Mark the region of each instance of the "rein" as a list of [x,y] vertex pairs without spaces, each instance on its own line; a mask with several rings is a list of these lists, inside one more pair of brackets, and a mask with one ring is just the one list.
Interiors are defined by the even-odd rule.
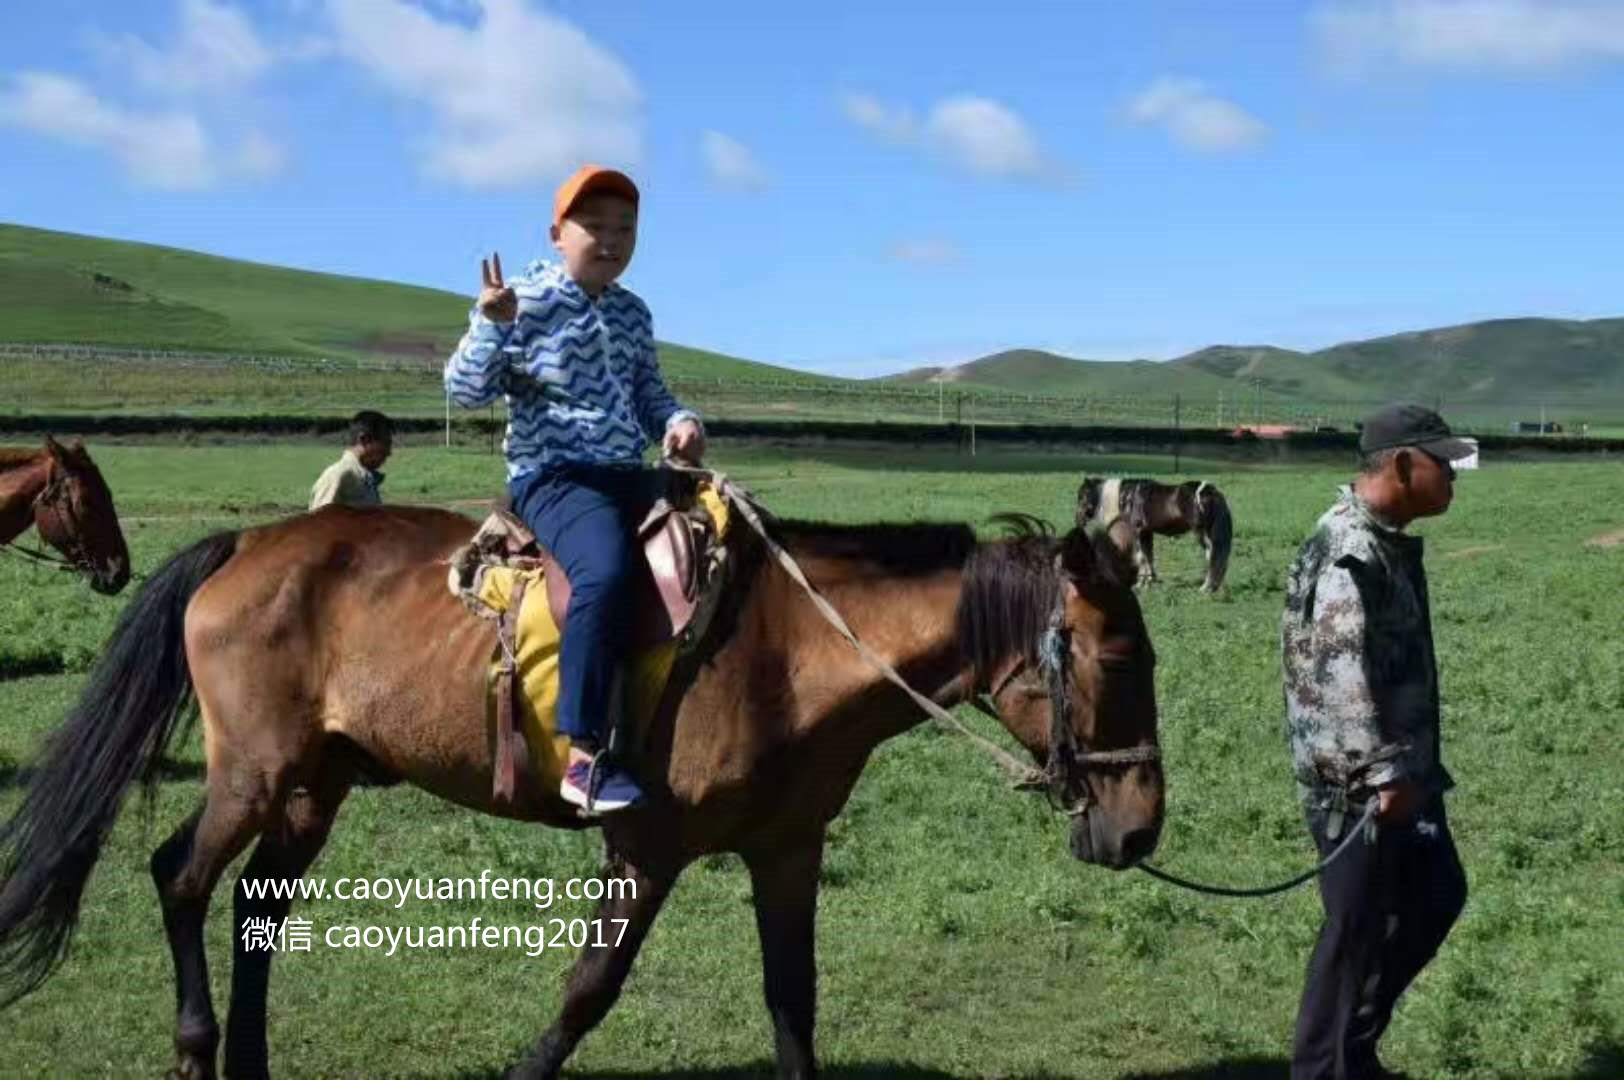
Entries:
[[1290,890],[1324,873],[1350,849],[1355,839],[1364,835],[1367,826],[1371,824],[1379,807],[1378,801],[1372,799],[1362,816],[1334,851],[1310,869],[1285,881],[1270,885],[1250,888],[1209,885],[1188,880],[1166,872],[1144,862],[1137,863],[1137,867],[1157,879],[1188,890],[1207,895],[1250,898],[1270,896]]
[[[1080,751],[1070,721],[1072,705],[1070,690],[1070,630],[1065,626],[1062,608],[1058,602],[1038,643],[1039,669],[1047,681],[1052,713],[1046,768],[1037,770],[972,730],[936,702],[916,691],[884,660],[859,639],[836,610],[807,579],[796,561],[769,533],[760,514],[770,514],[724,474],[666,459],[661,464],[674,470],[708,477],[721,495],[736,507],[791,579],[799,585],[823,617],[871,665],[902,690],[934,720],[955,733],[966,736],[1006,771],[1018,789],[1042,790],[1072,818],[1085,814],[1093,801],[1086,768],[1072,769],[1070,765],[1121,765],[1157,761],[1161,756],[1158,746],[1142,746],[1102,751]],[[1318,876],[1342,858],[1373,821],[1379,805],[1373,800],[1337,848],[1312,868],[1281,883],[1251,888],[1210,885],[1185,879],[1141,861],[1136,866],[1158,880],[1199,893],[1232,897],[1262,897],[1282,893]],[[1022,659],[996,679],[989,693],[994,699],[1020,675],[1027,663]],[[995,705],[972,693],[967,703],[994,719],[1000,719]]]
[[[1159,747],[1150,746],[1108,751],[1079,751],[1070,724],[1071,703],[1069,690],[1070,658],[1069,636],[1058,603],[1039,645],[1040,663],[1049,680],[1051,707],[1051,731],[1046,766],[1042,771],[1020,760],[980,734],[973,731],[949,711],[910,686],[892,666],[861,641],[838,612],[807,579],[797,562],[769,533],[760,515],[768,512],[723,474],[665,459],[665,468],[708,476],[720,494],[735,506],[790,578],[800,586],[822,617],[851,644],[861,657],[905,693],[934,720],[952,732],[968,738],[1006,772],[1017,789],[1046,791],[1053,805],[1057,799],[1072,817],[1085,813],[1093,798],[1085,776],[1068,768],[1072,764],[1126,764],[1160,759]],[[972,696],[971,704],[997,719],[997,713]],[[1000,684],[1001,690],[1019,669],[1018,665]]]
[[72,528],[67,530],[71,551],[66,558],[20,545],[13,540],[0,543],[0,549],[37,562],[53,566],[59,571],[84,572],[93,570],[94,565],[80,538],[77,515],[64,515],[60,505],[66,492],[65,481],[59,476],[49,480],[32,502],[36,528],[44,539],[43,529],[39,529],[39,510],[45,509],[55,513],[59,517],[70,516]]

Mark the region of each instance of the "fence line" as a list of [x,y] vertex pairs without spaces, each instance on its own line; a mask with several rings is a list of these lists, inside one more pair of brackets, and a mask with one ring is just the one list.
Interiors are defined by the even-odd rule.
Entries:
[[[671,374],[665,380],[675,395],[703,414],[720,418],[831,419],[989,424],[1125,425],[1163,428],[1351,430],[1356,421],[1383,403],[1379,400],[1299,401],[1246,388],[1207,400],[1177,394],[1029,393],[943,384],[904,384],[854,380],[714,377]],[[149,377],[148,395],[163,390],[162,404],[183,410],[201,402],[201,391],[150,378],[172,370],[244,371],[257,374],[307,377],[300,385],[307,393],[332,388],[332,410],[375,406],[410,414],[439,414],[446,409],[439,360],[362,359],[129,348],[67,343],[0,343],[0,360],[67,361],[87,366],[95,384],[78,383],[65,371],[62,378],[25,384],[25,407],[64,410],[80,406],[90,388],[108,396],[127,388],[139,405],[141,393],[132,377],[139,372]],[[1487,433],[1523,430],[1545,434],[1586,434],[1590,428],[1624,429],[1624,403],[1549,399],[1452,402],[1444,396],[1429,400],[1461,431]],[[272,406],[291,382],[234,388],[249,402]],[[410,379],[380,388],[372,401],[364,384],[343,377],[357,373],[394,373]],[[207,404],[216,407],[229,392],[213,389]]]

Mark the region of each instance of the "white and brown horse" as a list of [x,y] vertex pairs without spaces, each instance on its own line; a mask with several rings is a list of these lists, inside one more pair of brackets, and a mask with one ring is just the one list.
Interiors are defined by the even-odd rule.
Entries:
[[1204,551],[1206,568],[1202,592],[1216,591],[1223,583],[1232,546],[1233,525],[1230,510],[1222,493],[1211,483],[1192,481],[1170,486],[1148,478],[1117,478],[1087,477],[1079,487],[1076,520],[1078,527],[1107,526],[1121,518],[1130,528],[1110,528],[1110,536],[1125,556],[1131,557],[1138,570],[1138,584],[1145,585],[1157,581],[1153,557],[1153,535],[1178,536],[1193,531]]

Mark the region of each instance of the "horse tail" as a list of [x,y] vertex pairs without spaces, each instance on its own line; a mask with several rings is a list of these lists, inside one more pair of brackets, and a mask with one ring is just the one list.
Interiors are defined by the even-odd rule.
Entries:
[[1201,481],[1196,484],[1192,497],[1194,509],[1193,518],[1194,523],[1198,530],[1202,530],[1204,536],[1204,529],[1207,519],[1207,509],[1204,504],[1203,495],[1206,490],[1212,486],[1208,481]]
[[235,553],[237,534],[223,533],[206,538],[172,557],[124,608],[104,655],[90,675],[79,702],[45,744],[22,804],[0,830],[0,1005],[8,1005],[36,989],[66,955],[78,916],[83,890],[105,840],[116,821],[126,791],[139,776],[152,796],[160,757],[180,726],[193,690],[183,639],[184,616],[191,597]]
[[1215,591],[1223,584],[1232,547],[1233,529],[1232,516],[1226,499],[1216,487],[1204,484],[1198,495],[1198,510],[1200,526],[1208,544],[1206,577],[1203,586],[1203,591]]

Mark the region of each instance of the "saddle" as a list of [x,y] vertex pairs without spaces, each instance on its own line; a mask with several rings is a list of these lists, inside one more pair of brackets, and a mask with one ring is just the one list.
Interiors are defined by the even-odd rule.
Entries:
[[[662,647],[670,652],[670,660],[687,651],[702,637],[724,587],[727,547],[722,543],[729,512],[724,500],[709,485],[690,476],[671,474],[666,491],[634,530],[640,555],[633,568],[629,658]],[[496,734],[493,794],[501,801],[512,801],[521,764],[531,760],[523,732],[514,722],[517,698],[524,693],[516,658],[519,654],[518,627],[526,590],[539,577],[545,590],[548,610],[559,635],[566,624],[571,587],[565,570],[518,517],[498,505],[469,542],[452,555],[449,586],[474,613],[498,623],[500,659],[496,672]],[[499,611],[482,598],[483,575],[495,566],[517,571],[508,600]],[[624,703],[617,711],[616,741],[623,741],[620,721],[626,721]]]

